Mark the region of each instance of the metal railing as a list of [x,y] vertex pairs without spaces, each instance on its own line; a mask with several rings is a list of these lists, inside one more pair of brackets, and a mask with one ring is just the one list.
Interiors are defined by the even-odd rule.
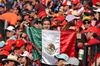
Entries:
[[[91,66],[91,62],[92,63],[96,62],[95,63],[95,66],[97,66],[97,53],[100,53],[100,43],[97,43],[89,45],[84,45],[84,53],[83,62],[83,66]],[[95,62],[94,59],[94,57],[95,58]],[[89,59],[89,60],[88,61],[88,59]]]

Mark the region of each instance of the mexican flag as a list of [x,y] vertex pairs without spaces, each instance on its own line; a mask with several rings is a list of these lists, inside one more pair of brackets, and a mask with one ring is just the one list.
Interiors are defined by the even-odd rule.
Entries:
[[37,57],[39,59],[41,63],[52,65],[56,65],[56,61],[57,59],[53,57],[56,55],[63,53],[67,54],[69,57],[74,57],[75,55],[75,45],[76,35],[76,31],[72,30],[64,31],[60,31],[46,30],[37,29],[33,27],[26,27],[26,32],[28,35],[30,41],[41,51],[42,51],[42,53],[40,52],[35,48],[33,48],[33,60],[36,61],[37,61]]

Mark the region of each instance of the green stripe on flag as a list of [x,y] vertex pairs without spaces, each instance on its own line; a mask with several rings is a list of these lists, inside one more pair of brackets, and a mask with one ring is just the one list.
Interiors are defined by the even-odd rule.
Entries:
[[[41,29],[37,29],[33,27],[26,27],[26,32],[28,35],[30,41],[41,51],[42,51],[42,30]],[[37,59],[37,57],[40,61],[41,63],[42,59],[42,53],[41,53],[36,49],[33,47],[33,61],[36,61]]]

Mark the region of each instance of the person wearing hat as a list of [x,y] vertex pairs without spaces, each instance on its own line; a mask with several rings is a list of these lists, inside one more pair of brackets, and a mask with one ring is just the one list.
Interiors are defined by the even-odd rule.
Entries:
[[100,7],[100,2],[97,2],[95,5],[98,10]]
[[8,56],[6,59],[2,59],[3,62],[5,62],[5,65],[3,66],[16,66],[20,64],[17,59],[17,56],[9,55]]
[[4,3],[0,3],[0,15],[4,13],[5,11],[5,4]]
[[31,23],[31,26],[35,28],[42,29],[42,27],[41,22],[39,18],[34,19]]
[[67,62],[69,59],[68,55],[63,53],[61,54],[53,57],[57,58],[57,66],[64,66],[66,65],[62,63],[64,62]]
[[15,32],[15,28],[12,26],[8,26],[6,30],[6,37],[8,38],[6,44],[7,46],[8,43],[7,42],[11,39],[15,40],[16,42],[16,37],[14,36]]
[[85,17],[84,16],[82,20],[83,22],[83,27],[82,25],[83,30],[80,32],[84,34],[86,33],[84,31],[90,27],[91,27],[91,22],[90,17],[86,16]]
[[71,29],[71,30],[76,27],[73,26],[76,26],[77,23],[76,23],[75,19],[79,19],[81,17],[76,17],[73,15],[67,15],[66,17],[67,25],[65,25],[62,29],[63,31]]
[[[64,9],[63,7],[65,14],[69,15],[67,14],[71,14],[71,13],[73,10],[74,9],[70,9],[73,7],[70,6],[72,6],[70,1],[66,1],[62,4],[64,7]],[[70,12],[70,13],[69,13],[69,12]]]
[[37,18],[37,13],[35,9],[32,10],[28,12],[30,17],[31,19],[32,17],[32,20]]
[[52,26],[54,31],[58,31],[57,26],[57,22],[55,21],[50,22],[52,23],[51,26]]
[[58,28],[60,24],[64,21],[65,17],[63,15],[59,15],[59,16],[56,17],[58,18],[54,18],[54,21],[58,22],[57,23]]
[[19,55],[20,61],[24,66],[32,66],[32,61],[33,59],[32,54],[27,53],[25,54],[21,54]]
[[24,40],[17,40],[16,43],[15,47],[16,51],[13,53],[16,54],[16,52],[18,57],[18,51],[24,52],[22,53],[25,54],[29,52],[27,50],[26,52],[25,44]]
[[73,3],[74,10],[77,10],[80,16],[83,12],[84,10],[84,8],[81,3],[81,0],[72,0],[72,5]]
[[92,11],[96,12],[94,15],[98,22],[100,19],[100,8],[97,9]]
[[47,13],[45,11],[41,11],[38,15],[38,16],[40,19],[41,22],[43,18],[46,17],[47,17]]
[[97,33],[98,33],[98,29],[95,27],[90,27],[84,32],[86,32],[86,36],[88,40],[89,39],[88,43],[84,45],[89,45],[93,44],[98,43],[100,42],[96,37],[98,36]]

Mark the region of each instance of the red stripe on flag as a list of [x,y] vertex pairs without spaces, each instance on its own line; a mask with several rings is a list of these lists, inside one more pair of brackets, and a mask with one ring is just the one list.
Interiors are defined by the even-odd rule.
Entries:
[[75,47],[76,35],[76,31],[72,30],[69,30],[65,31],[61,31],[60,42],[60,54],[63,53],[67,54],[69,57],[75,57]]

